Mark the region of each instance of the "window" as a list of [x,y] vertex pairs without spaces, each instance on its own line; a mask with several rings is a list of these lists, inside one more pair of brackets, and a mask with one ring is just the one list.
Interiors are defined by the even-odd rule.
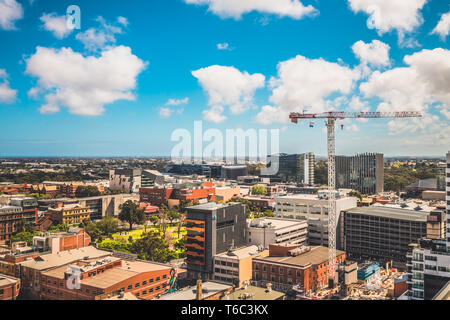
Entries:
[[144,290],[142,293],[142,295],[147,295],[147,290]]
[[163,275],[163,279],[166,279],[167,277],[167,275]]
[[159,281],[160,279],[159,275],[156,279],[156,281]]
[[160,286],[158,286],[154,289],[157,291],[160,290]]
[[151,293],[155,290],[152,288],[151,288],[149,289],[149,293]]
[[126,288],[129,290],[133,289],[132,288],[132,285],[130,285]]
[[143,281],[142,284],[143,286],[147,285],[147,281]]
[[138,288],[140,285],[140,283],[136,283],[135,286],[135,288]]
[[1,297],[4,293],[4,289],[0,289],[0,295]]
[[153,281],[155,280],[151,279],[150,278],[149,283],[153,283]]

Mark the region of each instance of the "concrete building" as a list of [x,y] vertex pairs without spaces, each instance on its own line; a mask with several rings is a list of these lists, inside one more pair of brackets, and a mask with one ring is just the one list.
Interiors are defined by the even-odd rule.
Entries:
[[353,156],[336,156],[336,188],[350,188],[358,191],[363,194],[374,194],[383,192],[384,188],[384,159],[383,154],[366,153]]
[[185,245],[186,249],[186,260],[189,279],[202,280],[208,280],[212,279],[214,270],[213,257],[218,254],[222,253],[234,248],[238,248],[247,245],[246,222],[246,212],[245,205],[240,203],[234,203],[218,204],[212,202],[204,204],[188,207],[187,212],[186,223],[187,233]]
[[141,177],[141,186],[139,187],[151,187],[155,185],[160,185],[164,184],[164,175],[159,172],[160,171],[154,170],[142,170]]
[[92,221],[99,220],[103,218],[112,216],[117,217],[120,212],[119,206],[129,200],[138,201],[139,199],[138,195],[128,194],[118,194],[116,195],[107,195],[90,197],[82,198],[77,199],[77,202],[80,206],[89,208],[89,216]]
[[269,167],[272,158],[278,157],[279,165],[278,173],[273,177],[279,178],[281,182],[291,182],[299,184],[305,184],[310,185],[314,184],[314,174],[315,158],[314,153],[310,152],[308,153],[286,155],[288,154],[272,155],[268,157]]
[[409,244],[423,237],[433,234],[442,230],[442,226],[444,222],[441,212],[425,212],[379,206],[373,206],[369,207],[359,207],[345,211],[342,219],[343,227],[343,234],[341,245],[347,253],[350,258],[371,258],[383,261],[393,261],[402,265],[406,262],[406,254]]
[[232,284],[238,287],[242,286],[244,283],[248,283],[252,277],[252,258],[264,257],[269,254],[269,250],[265,250],[260,246],[252,245],[250,246],[244,247],[237,249],[228,251],[214,256],[214,275],[213,279],[216,281]]
[[446,248],[447,242],[445,239],[423,239],[410,244],[407,254],[408,291],[407,295],[410,300],[431,300],[450,280],[450,256]]
[[[316,195],[304,194],[296,194],[298,195],[287,196],[283,196],[276,198],[276,205],[275,210],[277,217],[302,220],[306,220],[308,224],[308,244],[318,246],[328,246],[328,200],[324,198],[320,198]],[[336,202],[337,240],[338,238],[337,245],[339,249],[341,234],[341,221],[340,217],[342,212],[349,209],[357,207],[357,199],[353,197],[337,197]]]
[[116,169],[109,171],[109,188],[113,190],[125,190],[125,192],[132,193],[138,192],[141,185],[141,179],[142,169]]
[[249,244],[260,246],[264,248],[268,248],[270,244],[280,244],[284,243],[291,244],[296,244],[307,245],[307,240],[308,226],[306,220],[275,218],[261,218],[257,219],[247,219],[247,236]]
[[[269,252],[269,256],[262,258],[253,258],[253,275],[252,284],[261,287],[265,287],[267,283],[271,283],[274,289],[283,292],[288,292],[295,286],[300,290],[306,292],[329,286],[328,277],[329,273],[328,266],[329,262],[328,255],[328,248],[320,246],[307,247],[298,245],[270,245]],[[336,263],[342,263],[347,259],[344,251],[336,250]]]
[[216,193],[216,200],[226,202],[236,197],[240,197],[240,186],[236,185],[235,186],[231,186],[217,187],[217,185],[215,191]]
[[49,233],[43,233],[39,235],[33,237],[33,247],[41,252],[47,252],[56,253],[64,251],[69,250],[77,249],[89,246],[91,242],[91,237],[86,233],[84,229],[71,227],[67,232]]

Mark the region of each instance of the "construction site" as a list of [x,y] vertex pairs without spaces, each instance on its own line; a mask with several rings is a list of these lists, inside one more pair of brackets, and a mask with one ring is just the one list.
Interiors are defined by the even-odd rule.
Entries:
[[337,266],[337,276],[338,282],[334,288],[324,288],[316,290],[313,292],[304,292],[294,287],[293,289],[296,293],[295,299],[300,300],[395,300],[407,290],[406,273],[398,270],[394,268],[390,268],[388,263],[385,267],[381,267],[378,263],[369,262],[360,266],[357,271],[356,262],[347,262],[343,265]]

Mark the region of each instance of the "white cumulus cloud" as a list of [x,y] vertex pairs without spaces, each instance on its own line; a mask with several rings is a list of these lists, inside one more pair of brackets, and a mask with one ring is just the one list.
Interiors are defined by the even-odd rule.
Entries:
[[207,5],[210,11],[222,18],[227,18],[231,17],[235,19],[240,19],[242,15],[253,11],[269,14],[274,14],[282,17],[286,16],[295,19],[300,19],[306,16],[312,16],[317,14],[318,10],[310,5],[304,6],[300,0],[183,0],[188,4],[203,5]]
[[209,96],[209,100],[208,104],[213,108],[204,113],[208,115],[205,119],[220,119],[224,120],[222,113],[225,106],[229,107],[232,114],[240,114],[246,111],[249,107],[253,105],[254,92],[265,85],[265,77],[261,74],[250,74],[246,71],[242,72],[234,67],[214,65],[191,72],[193,76],[198,79],[199,83]]
[[360,91],[367,97],[377,97],[383,100],[378,109],[380,111],[399,111],[403,110],[420,111],[426,110],[427,106],[433,103],[440,103],[445,106],[450,106],[450,71],[450,51],[446,49],[438,48],[433,50],[422,50],[411,55],[405,56],[404,61],[409,67],[396,68],[383,72],[375,71],[368,80],[360,85]]
[[205,110],[202,112],[203,116],[203,118],[207,121],[215,123],[219,123],[224,121],[228,118],[227,117],[223,115],[224,109],[222,106],[216,105],[218,106],[213,106],[209,109]]
[[59,16],[55,13],[51,13],[49,14],[43,14],[40,19],[44,24],[43,26],[45,30],[52,32],[56,38],[61,39],[67,37],[73,30],[67,27],[67,22],[66,17],[65,15]]
[[176,106],[186,104],[189,102],[189,99],[190,98],[186,97],[182,99],[177,99],[171,98],[167,101],[165,105],[168,106]]
[[232,50],[232,49],[229,45],[229,43],[218,43],[217,45],[217,49],[220,50]]
[[371,66],[376,68],[388,66],[390,65],[390,60],[389,56],[390,46],[378,40],[374,40],[370,43],[366,43],[362,41],[357,42],[351,47],[355,55],[361,62],[362,66]]
[[442,41],[446,41],[445,40],[448,35],[450,31],[450,12],[447,13],[442,15],[440,20],[436,26],[431,33],[440,35]]
[[403,43],[404,35],[413,31],[424,22],[420,11],[428,0],[348,0],[351,10],[356,13],[361,12],[366,13],[369,17],[367,24],[370,29],[376,29],[380,35],[391,31],[396,30],[399,36],[400,41]]
[[5,69],[0,69],[0,103],[12,103],[16,98],[17,94],[17,90],[12,89],[9,84],[8,77],[8,75]]
[[103,17],[100,16],[95,20],[101,25],[97,28],[91,28],[87,30],[76,35],[76,39],[82,42],[86,49],[91,51],[95,51],[103,49],[108,46],[116,44],[116,34],[122,34],[122,28],[111,24],[107,23]]
[[15,0],[0,0],[0,28],[7,30],[16,30],[15,22],[23,17],[24,12],[21,4]]
[[136,88],[137,77],[145,68],[147,64],[132,53],[130,47],[119,46],[102,51],[99,57],[83,55],[74,51],[70,48],[52,49],[54,48],[37,47],[36,53],[26,60],[26,73],[38,78],[37,86],[28,92],[35,95],[43,92],[46,103],[40,107],[41,113],[54,113],[59,111],[61,107],[66,107],[73,114],[91,116],[101,115],[104,111],[104,106],[119,100],[134,100],[135,96],[132,90]]
[[267,113],[275,115],[278,111],[283,120],[288,117],[289,112],[307,110],[310,112],[319,112],[330,111],[326,108],[335,108],[343,103],[347,100],[341,97],[331,100],[327,100],[333,93],[348,94],[354,86],[355,81],[359,78],[359,72],[340,65],[336,63],[329,62],[322,59],[309,59],[299,55],[291,59],[278,64],[278,73],[277,77],[272,77],[270,81],[270,85],[272,89],[272,94],[270,100],[274,105],[274,107],[265,107],[257,117],[261,123],[268,123],[271,121],[278,121],[278,117],[268,117],[262,114]]

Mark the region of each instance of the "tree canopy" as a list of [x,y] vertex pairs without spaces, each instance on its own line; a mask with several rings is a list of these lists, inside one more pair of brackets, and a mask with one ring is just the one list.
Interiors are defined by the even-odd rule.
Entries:
[[128,200],[120,206],[119,220],[129,223],[129,229],[132,230],[133,225],[136,224],[141,224],[145,222],[145,214],[143,209],[139,209],[139,205],[135,202],[131,200]]

